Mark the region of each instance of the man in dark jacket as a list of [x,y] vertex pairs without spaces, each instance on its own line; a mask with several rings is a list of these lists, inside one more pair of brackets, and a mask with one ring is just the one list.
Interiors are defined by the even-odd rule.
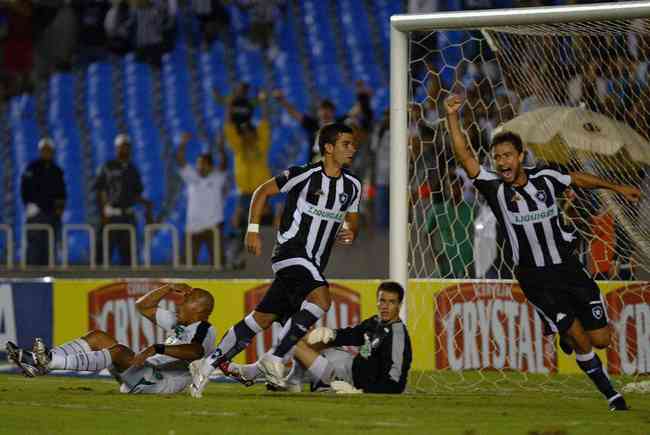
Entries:
[[[152,223],[152,202],[142,197],[143,187],[140,174],[137,168],[131,161],[131,140],[126,134],[120,134],[115,138],[116,159],[109,161],[102,166],[93,187],[97,194],[99,211],[101,218],[100,230],[97,235],[98,243],[97,242],[98,263],[102,263],[103,257],[103,227],[108,224],[131,224],[135,230],[136,221],[135,216],[135,206],[140,203],[146,207],[146,223]],[[136,254],[131,252],[129,232],[116,230],[109,233],[109,262],[114,245],[118,249],[121,265],[131,265],[131,256]]]
[[[22,175],[21,182],[21,195],[25,208],[26,224],[43,224],[50,225],[57,240],[61,225],[61,218],[66,204],[66,188],[62,169],[54,163],[55,146],[50,138],[43,138],[38,142],[39,158],[29,164]],[[49,240],[46,231],[34,229],[27,232],[27,265],[48,265],[49,259]]]

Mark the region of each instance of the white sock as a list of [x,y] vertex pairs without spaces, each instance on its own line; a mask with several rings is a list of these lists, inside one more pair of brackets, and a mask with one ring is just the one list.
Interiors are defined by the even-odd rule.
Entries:
[[331,381],[333,373],[333,368],[327,359],[320,354],[308,369],[309,374],[312,376],[314,380],[329,384]]
[[293,362],[293,366],[291,371],[288,377],[287,382],[288,384],[297,385],[302,385],[304,381],[306,371],[303,365],[298,361],[294,357]]
[[93,352],[87,341],[81,338],[77,339],[73,340],[52,348],[51,351],[53,357],[57,353],[63,356],[72,355],[79,353]]
[[241,370],[242,375],[247,379],[252,380],[263,377],[262,373],[258,370],[257,362],[252,364],[248,364],[242,365],[239,366]]
[[53,353],[51,361],[48,367],[53,370],[95,371],[99,371],[110,366],[112,362],[111,353],[106,349],[95,351],[65,355],[61,353]]

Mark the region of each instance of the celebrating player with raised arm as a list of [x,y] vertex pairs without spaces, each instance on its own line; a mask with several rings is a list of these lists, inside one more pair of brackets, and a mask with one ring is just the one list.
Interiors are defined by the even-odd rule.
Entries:
[[321,128],[317,138],[323,160],[313,164],[290,168],[259,186],[253,195],[249,216],[249,224],[245,242],[248,252],[261,256],[262,241],[259,232],[259,225],[266,199],[280,192],[288,194],[272,258],[272,268],[276,278],[255,310],[227,331],[214,353],[205,359],[201,365],[192,365],[194,378],[190,391],[193,397],[201,397],[211,371],[218,367],[225,373],[241,380],[236,372],[229,369],[231,359],[245,348],[256,334],[266,329],[276,320],[286,322],[281,339],[275,349],[262,357],[259,365],[270,389],[286,389],[284,359],[309,328],[329,310],[331,298],[327,281],[322,274],[327,264],[334,242],[349,246],[356,237],[358,229],[358,211],[361,192],[361,182],[345,168],[351,163],[356,150],[352,129],[342,124],[332,123]]
[[[171,334],[164,343],[151,345],[137,354],[105,332],[97,330],[90,332],[84,336],[47,350],[40,339],[36,339],[33,352],[21,349],[11,342],[7,342],[7,352],[10,360],[17,364],[28,377],[44,375],[53,370],[97,371],[107,368],[120,384],[120,391],[124,393],[157,394],[171,394],[183,391],[192,382],[188,367],[190,362],[201,358],[213,350],[216,336],[214,329],[208,322],[214,303],[212,295],[205,290],[191,287],[185,284],[167,284],[149,292],[136,301],[136,307],[141,314]],[[179,293],[183,299],[176,313],[158,307],[159,301],[171,292]]]
[[563,173],[547,168],[525,169],[522,164],[525,155],[521,138],[514,133],[506,132],[496,135],[491,142],[491,155],[496,167],[496,173],[489,172],[480,166],[460,127],[459,114],[463,101],[458,95],[450,95],[445,102],[447,124],[456,158],[472,179],[475,187],[482,193],[505,233],[512,253],[516,277],[526,297],[554,332],[559,333],[563,350],[569,354],[575,349],[577,363],[607,399],[611,410],[624,410],[628,408],[622,396],[614,390],[599,358],[593,351],[594,347],[602,349],[610,345],[610,329],[605,305],[599,289],[572,251],[571,246],[575,236],[562,225],[556,198],[570,185],[588,189],[607,189],[618,193],[633,201],[639,201],[641,191],[631,186],[614,184],[590,174],[579,172]]

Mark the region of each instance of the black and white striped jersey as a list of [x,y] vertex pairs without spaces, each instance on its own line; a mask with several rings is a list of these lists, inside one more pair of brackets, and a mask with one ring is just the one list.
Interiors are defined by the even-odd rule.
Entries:
[[548,168],[525,169],[528,179],[527,185],[520,187],[504,183],[499,176],[481,167],[479,174],[473,181],[476,188],[482,193],[506,235],[511,248],[514,264],[523,267],[542,267],[564,263],[572,253],[572,243],[575,238],[573,231],[566,228],[562,223],[557,198],[571,183],[571,176]]
[[322,162],[298,167],[291,167],[274,178],[281,192],[288,193],[272,259],[274,270],[280,265],[301,264],[311,269],[310,264],[315,265],[321,273],[326,266],[337,234],[348,212],[358,213],[361,191],[361,182],[345,168],[337,179],[330,177],[325,174]]

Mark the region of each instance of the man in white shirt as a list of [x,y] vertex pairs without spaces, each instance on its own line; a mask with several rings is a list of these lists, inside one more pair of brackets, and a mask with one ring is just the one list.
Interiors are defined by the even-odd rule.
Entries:
[[[191,265],[197,264],[201,248],[204,242],[207,246],[211,265],[215,263],[214,247],[215,243],[214,237],[217,233],[220,240],[223,240],[224,200],[226,185],[226,158],[223,144],[220,140],[218,147],[219,157],[219,166],[215,168],[212,156],[209,152],[200,154],[197,160],[195,168],[187,164],[186,157],[186,147],[191,138],[191,133],[184,133],[181,138],[176,157],[179,168],[179,172],[187,187],[187,198],[186,239],[191,238],[191,253],[187,251],[186,256],[191,255]],[[224,264],[223,254],[225,250],[221,249],[220,264]]]

